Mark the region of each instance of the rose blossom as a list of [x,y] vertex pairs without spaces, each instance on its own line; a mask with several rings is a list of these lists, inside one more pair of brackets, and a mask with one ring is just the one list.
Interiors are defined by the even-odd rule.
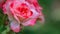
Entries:
[[13,30],[15,32],[19,32],[21,28],[21,26],[33,26],[35,23],[38,17],[39,19],[40,17],[40,21],[43,22],[44,22],[44,17],[41,11],[42,11],[42,7],[38,4],[37,0],[7,0],[5,4],[3,6],[4,15],[5,14],[9,15],[8,16],[8,18],[10,22],[10,26],[11,30]]

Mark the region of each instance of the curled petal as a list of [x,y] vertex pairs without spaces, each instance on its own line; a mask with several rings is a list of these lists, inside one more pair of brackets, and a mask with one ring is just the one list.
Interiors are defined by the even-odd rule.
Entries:
[[20,26],[17,22],[16,24],[16,21],[12,21],[10,24],[11,31],[12,30],[15,32],[19,32],[20,30]]
[[40,22],[43,23],[45,22],[44,16],[39,16]]
[[39,14],[36,10],[32,9],[30,10],[34,13],[33,14],[31,18],[38,18]]
[[36,22],[36,19],[31,19],[27,21],[23,23],[21,23],[25,26],[34,26]]

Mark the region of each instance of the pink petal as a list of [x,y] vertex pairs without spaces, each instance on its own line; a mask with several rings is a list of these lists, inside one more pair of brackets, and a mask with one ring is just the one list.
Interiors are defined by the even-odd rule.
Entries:
[[39,16],[41,24],[42,23],[46,22],[45,21],[44,16]]
[[1,9],[4,2],[4,0],[0,0],[0,7]]
[[15,32],[19,32],[20,30],[20,26],[17,22],[16,24],[16,21],[14,21],[10,23],[10,27],[12,31],[13,30]]
[[30,20],[24,23],[21,23],[25,26],[34,26],[36,21],[36,19],[30,19]]

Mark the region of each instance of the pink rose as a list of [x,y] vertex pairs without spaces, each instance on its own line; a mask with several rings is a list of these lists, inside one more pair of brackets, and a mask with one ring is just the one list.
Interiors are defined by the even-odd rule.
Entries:
[[42,11],[42,7],[40,6],[39,5],[37,1],[38,0],[7,0],[5,4],[4,3],[3,8],[4,14],[7,14],[10,22],[10,26],[11,30],[13,30],[15,32],[19,32],[21,27],[21,25],[26,26],[31,26],[35,25],[36,20],[38,19],[36,18],[40,18],[40,21],[43,22],[44,22],[44,17],[41,11]]

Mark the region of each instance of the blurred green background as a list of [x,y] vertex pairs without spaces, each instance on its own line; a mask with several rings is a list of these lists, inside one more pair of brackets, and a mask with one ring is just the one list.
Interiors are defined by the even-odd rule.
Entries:
[[[0,10],[0,34],[60,34],[60,19],[59,14],[60,16],[59,12],[57,13],[58,12],[53,12],[53,11],[52,7],[51,7],[54,1],[55,0],[40,0],[38,1],[43,8],[43,13],[45,17],[45,22],[46,23],[42,24],[38,22],[37,22],[35,26],[32,26],[24,27],[22,31],[18,33],[15,33],[11,31],[10,30],[8,26],[5,26],[4,22],[7,20],[7,16],[2,13],[2,10]],[[58,15],[58,16],[57,17],[57,15]],[[59,17],[59,18],[58,19],[58,17]]]

